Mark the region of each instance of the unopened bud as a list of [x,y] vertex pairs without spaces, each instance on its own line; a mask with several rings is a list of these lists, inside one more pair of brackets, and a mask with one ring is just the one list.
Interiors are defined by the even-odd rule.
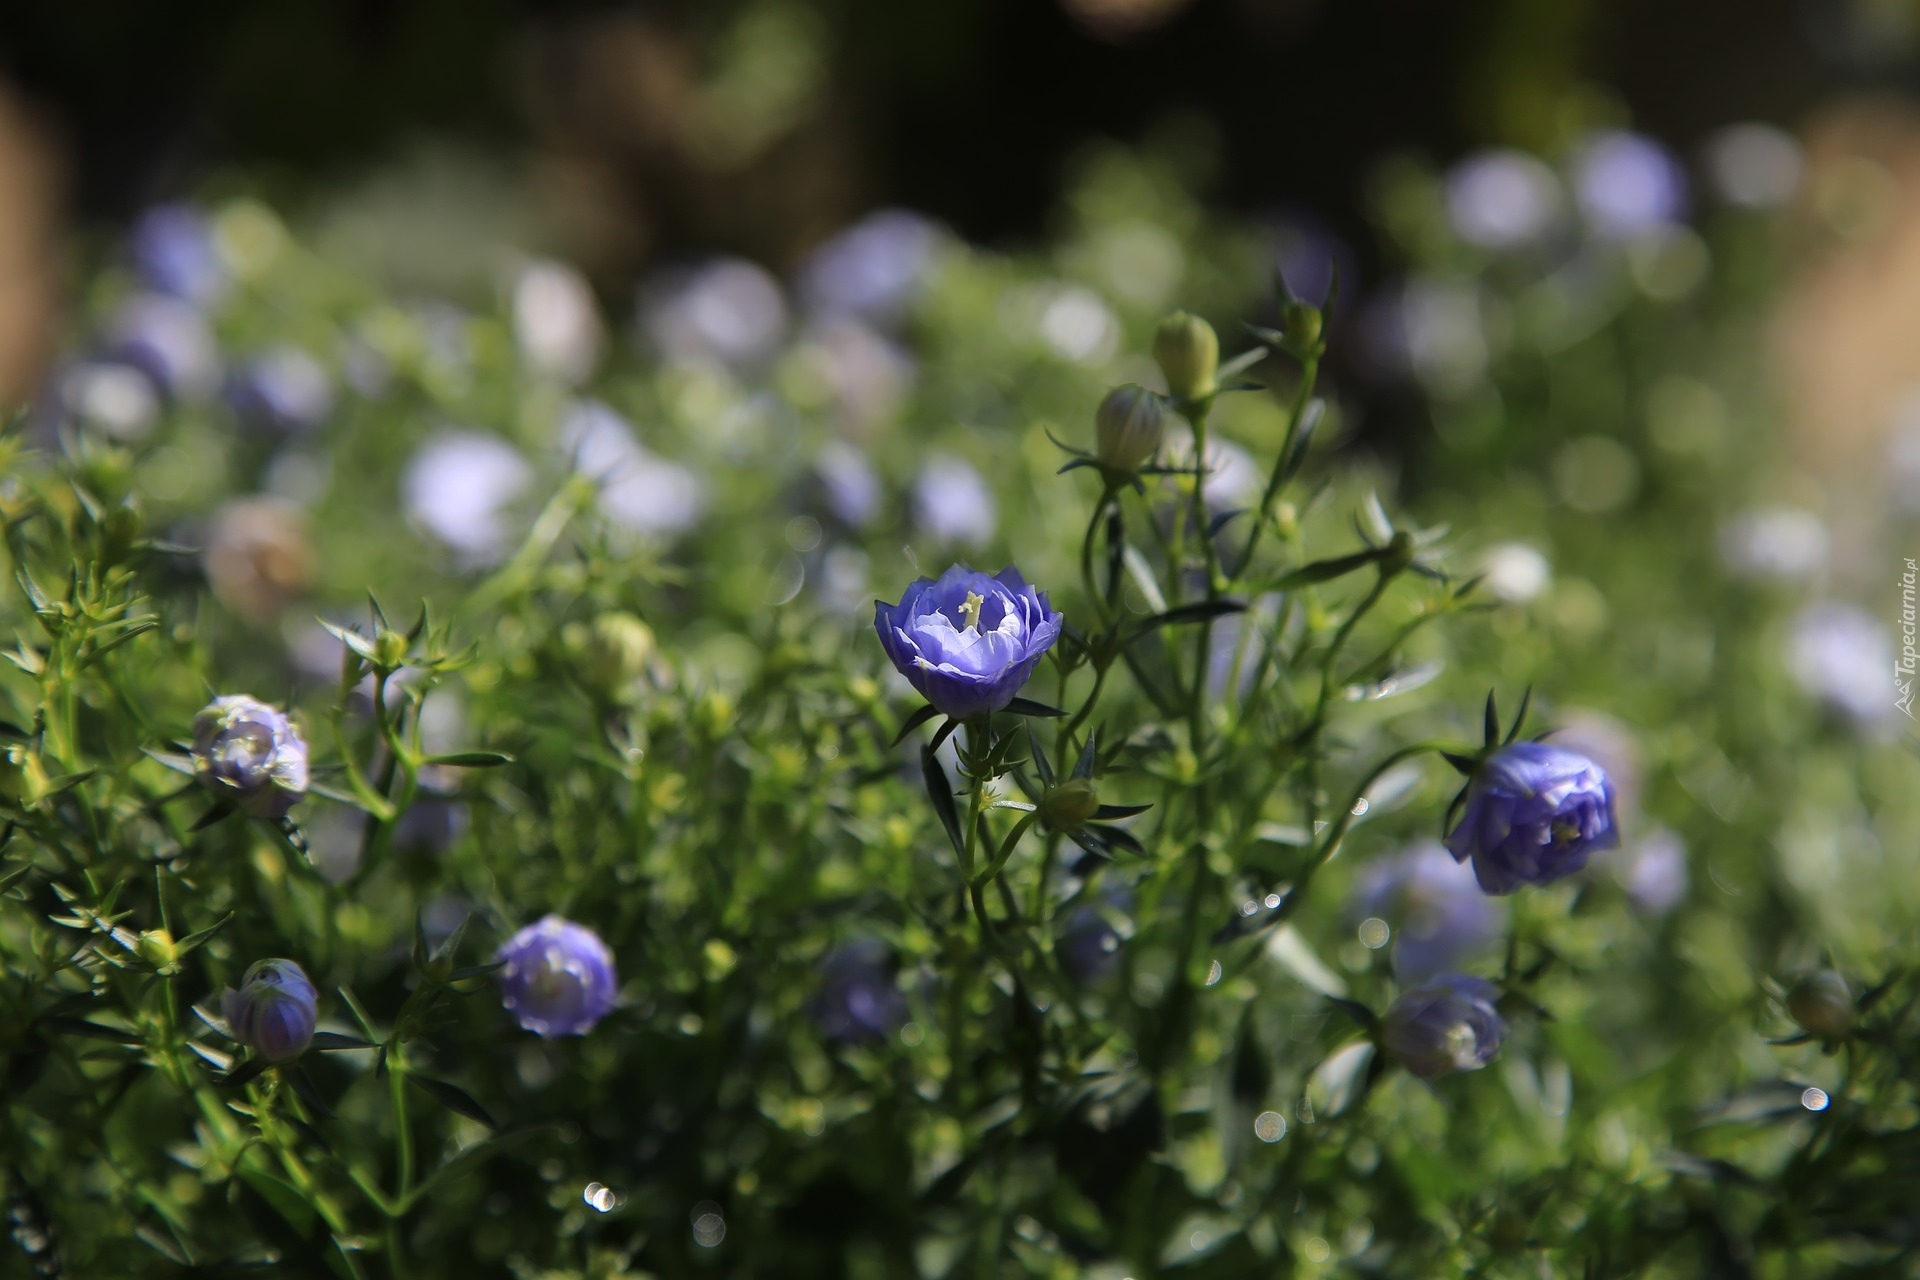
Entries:
[[1171,314],[1159,323],[1153,343],[1153,355],[1167,380],[1171,394],[1182,399],[1200,399],[1213,393],[1219,354],[1219,344],[1215,330],[1203,319],[1183,311]]
[[1164,409],[1160,396],[1136,384],[1124,384],[1109,392],[1096,410],[1096,455],[1102,466],[1114,471],[1133,472],[1150,460],[1158,450],[1164,433]]
[[1323,330],[1323,318],[1319,308],[1296,298],[1286,303],[1282,312],[1282,326],[1286,337],[1298,347],[1312,349],[1319,343]]
[[1835,1041],[1843,1039],[1851,1031],[1855,1015],[1855,1002],[1848,984],[1843,976],[1831,970],[1823,970],[1804,977],[1789,992],[1786,1003],[1789,1014],[1801,1028],[1822,1040]]
[[392,630],[383,628],[376,637],[373,647],[373,661],[375,666],[384,671],[396,670],[405,664],[409,643],[406,636]]
[[655,650],[654,634],[646,623],[631,613],[613,612],[597,616],[584,632],[575,636],[582,672],[594,688],[616,695],[628,688],[645,673]]
[[137,939],[135,950],[140,958],[157,969],[165,970],[177,960],[177,950],[175,942],[169,931],[164,928],[143,932]]
[[1089,778],[1070,778],[1048,789],[1040,804],[1040,812],[1047,825],[1056,830],[1069,831],[1078,829],[1098,811],[1100,804],[1095,783]]

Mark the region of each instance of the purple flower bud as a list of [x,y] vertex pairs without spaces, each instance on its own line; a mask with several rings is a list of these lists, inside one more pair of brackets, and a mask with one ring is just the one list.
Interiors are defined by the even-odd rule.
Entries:
[[284,713],[247,695],[218,697],[195,717],[192,757],[197,778],[208,791],[256,817],[279,819],[304,796],[308,786],[308,750],[304,741]]
[[199,306],[218,300],[228,281],[206,220],[192,207],[178,203],[155,206],[143,214],[132,229],[129,246],[135,271],[150,288]]
[[1583,755],[1542,742],[1519,742],[1498,749],[1479,765],[1468,787],[1465,812],[1445,843],[1457,862],[1471,858],[1479,885],[1490,894],[1507,894],[1524,884],[1543,885],[1585,868],[1590,853],[1615,848],[1619,842],[1613,785],[1603,770]]
[[1604,131],[1590,138],[1579,150],[1574,161],[1574,184],[1579,205],[1588,222],[1602,237],[1618,240],[1632,239],[1664,228],[1684,217],[1689,199],[1685,171],[1667,150],[1651,138],[1624,131]]
[[498,972],[505,1008],[515,1016],[522,1028],[544,1037],[585,1034],[614,1007],[618,991],[613,955],[595,932],[551,913],[536,924],[523,928],[498,950],[496,958],[504,963]]
[[317,991],[299,964],[287,959],[266,959],[255,962],[247,971],[238,991],[228,988],[222,997],[222,1011],[235,1038],[270,1062],[283,1063],[301,1056],[311,1041],[317,1021]]
[[1098,902],[1083,902],[1068,913],[1054,951],[1064,974],[1076,984],[1083,987],[1097,986],[1112,976],[1119,966],[1122,937],[1116,924],[1132,906],[1132,894],[1122,889],[1105,892]]
[[1505,1037],[1506,1026],[1496,1009],[1497,990],[1490,982],[1473,977],[1449,973],[1399,996],[1387,1011],[1382,1024],[1383,1047],[1401,1059],[1412,1073],[1428,1081],[1454,1072],[1479,1069],[1493,1059]]
[[1455,967],[1458,962],[1491,942],[1499,929],[1500,911],[1479,888],[1470,869],[1454,861],[1440,845],[1428,842],[1371,864],[1360,879],[1354,902],[1354,915],[1383,919],[1392,929],[1394,972],[1402,983],[1415,984]]
[[325,368],[309,354],[292,347],[280,347],[258,356],[237,373],[228,385],[227,398],[244,422],[260,429],[285,434],[297,434],[312,431],[323,425],[332,412],[334,401],[333,381]]
[[798,289],[809,307],[824,315],[851,315],[882,323],[899,319],[923,284],[943,235],[938,226],[919,214],[900,209],[883,209],[864,218],[816,248],[801,270]]
[[841,1044],[884,1040],[899,1030],[908,1020],[908,1008],[894,975],[894,957],[883,942],[869,938],[855,940],[832,952],[823,964],[821,985],[811,1004],[811,1011],[825,1037]]
[[1059,637],[1063,616],[1050,608],[1046,594],[1029,586],[1017,569],[1009,566],[993,577],[956,564],[936,581],[922,577],[907,588],[898,606],[876,601],[876,629],[889,660],[938,711],[961,720],[1006,708],[1026,682],[1034,666]]

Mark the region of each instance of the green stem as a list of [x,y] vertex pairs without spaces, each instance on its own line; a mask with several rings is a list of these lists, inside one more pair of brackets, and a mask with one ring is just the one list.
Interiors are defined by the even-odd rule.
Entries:
[[1235,576],[1244,575],[1251,565],[1255,550],[1270,521],[1273,509],[1284,486],[1287,461],[1294,448],[1295,442],[1316,383],[1320,356],[1317,351],[1303,360],[1301,380],[1289,416],[1288,427],[1255,518],[1244,545]]

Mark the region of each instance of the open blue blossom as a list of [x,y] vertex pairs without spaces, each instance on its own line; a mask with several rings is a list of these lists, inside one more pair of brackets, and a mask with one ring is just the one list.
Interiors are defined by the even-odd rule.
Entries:
[[1542,885],[1584,869],[1591,853],[1617,847],[1619,840],[1614,786],[1602,769],[1585,756],[1544,742],[1518,742],[1500,748],[1479,765],[1468,787],[1464,814],[1445,842],[1457,862],[1471,858],[1479,885],[1490,894],[1507,894],[1524,884]]
[[308,786],[308,748],[288,718],[277,709],[245,694],[219,697],[196,715],[192,753],[195,776],[208,791],[254,816],[273,819],[282,818],[304,795]]
[[840,1044],[883,1040],[898,1031],[908,1020],[908,1006],[894,975],[894,961],[890,949],[877,939],[865,938],[849,942],[830,954],[822,966],[822,983],[811,1004],[811,1012],[824,1035]]
[[956,564],[936,581],[922,577],[907,588],[898,606],[876,601],[876,629],[889,660],[939,712],[962,720],[1003,709],[1014,699],[1037,663],[1061,633],[1062,615],[1050,609],[1046,594],[1029,586],[1017,569],[1009,567],[992,576]]
[[128,240],[133,264],[142,281],[155,290],[201,306],[216,301],[227,286],[227,277],[206,218],[186,204],[170,203],[149,208],[137,221]]
[[253,964],[245,973],[239,990],[227,989],[222,997],[222,1012],[234,1037],[270,1062],[283,1063],[299,1057],[312,1041],[317,1019],[317,991],[299,964],[287,959],[263,959]]
[[1493,1059],[1505,1037],[1507,1028],[1496,1008],[1497,991],[1491,983],[1475,977],[1449,974],[1400,995],[1384,1015],[1381,1034],[1382,1044],[1420,1078],[1431,1080],[1454,1072],[1480,1069]]
[[522,929],[500,948],[495,958],[503,964],[498,973],[505,1008],[515,1016],[522,1028],[544,1037],[585,1034],[615,1006],[617,981],[613,955],[597,934],[587,928],[552,914]]

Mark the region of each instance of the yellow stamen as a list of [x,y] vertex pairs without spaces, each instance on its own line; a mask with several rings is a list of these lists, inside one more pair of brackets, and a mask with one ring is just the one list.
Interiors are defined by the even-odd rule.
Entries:
[[980,616],[985,600],[984,596],[970,591],[960,609],[964,619],[966,629],[979,630]]

